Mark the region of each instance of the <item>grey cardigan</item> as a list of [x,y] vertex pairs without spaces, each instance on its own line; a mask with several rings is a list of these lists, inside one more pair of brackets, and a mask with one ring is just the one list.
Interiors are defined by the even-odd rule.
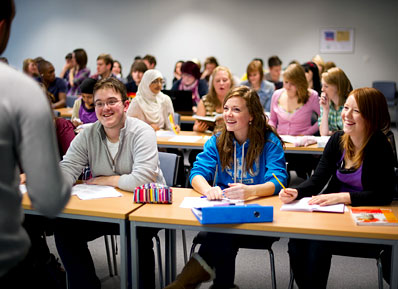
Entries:
[[113,161],[106,144],[106,136],[102,124],[98,121],[91,126],[85,129],[75,137],[61,163],[61,169],[68,184],[74,184],[86,165],[90,166],[92,177],[103,176],[121,175],[117,186],[122,190],[133,191],[135,187],[148,183],[153,182],[165,184],[159,165],[156,135],[153,129],[147,124],[135,118],[130,117],[126,117],[125,125],[120,132],[118,151]]

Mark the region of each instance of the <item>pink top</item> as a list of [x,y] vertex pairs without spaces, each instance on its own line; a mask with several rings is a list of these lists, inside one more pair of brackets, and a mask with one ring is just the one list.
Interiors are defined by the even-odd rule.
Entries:
[[279,99],[282,94],[285,90],[283,87],[282,89],[276,90],[272,96],[270,112],[271,114],[269,124],[277,129],[278,134],[283,135],[312,135],[318,131],[318,124],[317,120],[312,126],[311,123],[311,118],[313,111],[319,115],[320,115],[320,108],[318,94],[315,90],[310,89],[310,96],[307,102],[301,107],[292,113],[286,112],[279,104]]

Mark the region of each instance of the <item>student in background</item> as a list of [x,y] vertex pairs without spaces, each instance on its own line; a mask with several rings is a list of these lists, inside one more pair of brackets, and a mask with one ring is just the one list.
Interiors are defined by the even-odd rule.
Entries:
[[69,71],[68,78],[68,83],[69,89],[67,95],[73,96],[77,96],[81,93],[80,89],[80,85],[82,84],[84,80],[88,78],[90,74],[90,69],[86,67],[88,59],[87,60],[87,55],[84,49],[78,48],[73,51],[72,56],[72,66]]
[[95,79],[96,80],[105,79],[111,77],[117,78],[116,77],[112,72],[113,62],[113,60],[110,54],[100,54],[97,58],[97,74],[92,75],[91,78]]
[[264,79],[264,74],[262,65],[257,61],[251,61],[247,67],[247,74],[248,80],[241,83],[241,85],[245,85],[255,90],[260,98],[260,102],[263,107],[264,111],[269,112],[270,110],[271,99],[274,92],[275,88],[274,84]]
[[[106,185],[116,187],[131,192],[138,186],[151,182],[163,184],[165,183],[162,173],[159,167],[158,153],[155,132],[150,126],[138,119],[129,117],[125,114],[128,104],[125,86],[114,77],[103,79],[96,84],[94,90],[94,96],[95,110],[99,121],[88,127],[76,136],[60,164],[64,178],[70,186],[74,184],[84,168],[88,164],[94,177],[85,182],[92,185]],[[118,225],[87,221],[60,219],[55,231],[55,240],[58,251],[67,272],[70,289],[81,288],[101,288],[101,283],[96,275],[94,264],[87,246],[87,242],[107,234],[118,234]],[[140,288],[155,288],[154,258],[152,238],[159,230],[150,228],[143,228],[138,232],[138,243],[140,255],[139,261],[140,273]]]
[[[19,167],[27,174],[27,187],[32,205],[38,213],[48,217],[54,217],[62,211],[70,196],[70,185],[67,185],[63,179],[58,163],[58,154],[54,128],[50,109],[45,96],[35,81],[5,64],[0,63],[0,86],[2,91],[0,105],[0,132],[1,144],[0,151],[1,159],[0,190],[0,288],[48,288],[46,282],[46,272],[38,271],[41,269],[31,265],[26,258],[30,245],[30,240],[22,225],[24,213],[21,204],[22,197],[18,187],[19,181]],[[15,8],[13,0],[5,0],[0,2],[0,55],[5,50],[10,34],[11,24],[15,14]]]
[[200,71],[198,65],[191,61],[185,61],[181,68],[182,75],[181,79],[174,83],[171,90],[185,90],[192,91],[192,98],[193,112],[196,113],[198,104],[200,100],[203,95],[207,94],[208,90],[208,86],[206,81],[200,78]]
[[177,61],[175,65],[174,72],[173,84],[177,81],[181,79],[181,74],[182,76],[181,70],[182,64],[185,62],[181,60],[179,61]]
[[67,55],[65,57],[65,63],[61,72],[59,75],[60,78],[63,79],[67,82],[68,82],[69,72],[72,67],[73,67],[72,58],[72,53],[67,53]]
[[66,106],[66,99],[67,85],[64,80],[60,78],[55,76],[55,70],[53,66],[50,62],[44,60],[41,61],[39,66],[40,78],[41,83],[43,84],[47,91],[47,95],[52,99],[52,105],[53,109],[57,108],[61,108]]
[[97,121],[97,117],[95,111],[94,103],[93,94],[94,87],[97,81],[91,78],[86,78],[82,83],[80,87],[81,93],[81,98],[77,99],[74,103],[71,119],[74,126],[76,127],[82,124],[93,123]]
[[[190,175],[190,180],[194,189],[205,196],[210,200],[222,199],[224,196],[231,199],[246,199],[253,196],[261,197],[270,196],[280,191],[281,187],[272,174],[276,175],[282,183],[286,183],[287,176],[283,148],[279,137],[268,124],[258,97],[255,91],[245,86],[240,86],[231,90],[224,100],[223,105],[224,126],[220,133],[211,137],[205,144],[203,152],[199,154]],[[198,253],[191,258],[175,281],[165,288],[194,288],[202,282],[209,281],[214,278],[213,288],[236,288],[234,284],[235,260],[239,247],[239,240],[251,238],[247,236],[217,233],[209,232]],[[215,186],[211,185],[211,180],[215,180]]]
[[138,60],[133,63],[131,67],[130,74],[132,78],[132,81],[128,82],[126,85],[127,93],[130,98],[136,97],[135,96],[139,85],[142,79],[143,75],[148,69],[144,62],[140,60]]
[[124,77],[123,79],[122,68],[122,67],[121,63],[117,60],[114,60],[112,71],[113,74],[116,75],[117,79],[124,83],[125,85],[127,82],[127,81]]
[[[341,203],[354,206],[378,206],[389,205],[392,200],[395,185],[394,166],[394,157],[391,145],[385,135],[390,127],[390,118],[385,98],[378,90],[371,88],[360,88],[351,92],[345,103],[341,116],[343,120],[343,130],[333,134],[326,146],[318,166],[311,178],[294,189],[290,188],[280,191],[279,196],[283,203],[289,203],[294,200],[313,196],[309,204],[330,205]],[[289,250],[290,262],[298,288],[326,288],[333,252],[345,252],[349,255],[364,252],[385,250],[382,255],[383,267],[383,274],[386,281],[390,282],[391,247],[374,244],[360,244],[299,239],[290,239],[289,244]],[[324,191],[319,195],[315,194]],[[323,191],[326,184],[327,188]]]
[[333,61],[329,61],[325,63],[324,68],[324,72],[326,72],[330,69],[336,67],[337,67],[335,63]]
[[320,115],[320,109],[318,96],[317,92],[309,88],[303,69],[300,65],[293,64],[288,66],[283,75],[284,83],[284,88],[275,91],[272,97],[271,108],[270,125],[276,128],[278,133],[282,135],[312,135],[318,131],[318,124],[316,121],[313,125],[311,122],[312,113],[314,112],[318,115]]
[[315,63],[317,65],[319,73],[319,77],[321,77],[321,74],[326,71],[325,68],[325,64],[323,58],[318,54],[314,56],[311,61]]
[[[251,61],[255,61],[257,62],[262,66],[260,67],[264,67],[264,63],[263,59],[259,58],[255,58]],[[248,80],[247,73],[246,73],[242,76],[241,81],[242,83],[242,81],[246,81]],[[263,76],[265,72],[264,71],[263,69]]]
[[[173,130],[172,125],[169,120],[169,115],[174,116],[174,110],[172,102],[169,96],[161,92],[163,84],[163,78],[161,73],[157,70],[150,69],[145,72],[139,85],[137,95],[131,102],[127,111],[127,116],[135,117],[149,124],[155,131],[160,129]],[[173,128],[180,132],[180,127],[177,125]]]
[[204,70],[201,74],[201,79],[205,79],[209,85],[210,76],[212,75],[214,69],[218,66],[219,66],[218,62],[216,58],[212,56],[208,57],[207,57],[204,63]]
[[282,70],[282,62],[279,57],[275,55],[276,56],[271,56],[268,60],[268,64],[269,70],[270,71],[263,75],[266,81],[267,80],[275,84],[275,89],[279,89],[283,87],[283,83],[280,79]]
[[147,69],[153,69],[155,68],[157,63],[156,58],[152,55],[148,54],[144,56],[142,60],[143,60],[143,61],[147,67]]
[[[223,109],[222,105],[224,101],[225,96],[229,93],[230,89],[235,86],[233,77],[230,71],[227,67],[219,66],[214,69],[211,77],[210,78],[210,88],[208,94],[202,97],[198,105],[198,109],[196,114],[199,116],[212,116],[215,114],[223,114]],[[209,125],[205,122],[196,119],[192,130],[199,132],[203,132],[209,129]],[[221,118],[216,121],[214,131],[218,131],[223,125],[223,119]]]
[[30,76],[30,77],[35,78],[39,77],[39,73],[38,68],[36,63],[33,59],[29,58],[28,58],[23,61],[23,72]]
[[306,78],[307,79],[309,88],[311,88],[315,90],[318,94],[319,96],[321,93],[321,84],[319,71],[317,65],[313,62],[307,62],[301,65],[304,69]]
[[322,74],[322,91],[319,103],[320,103],[320,109],[321,113],[318,119],[319,128],[321,136],[325,136],[332,135],[336,131],[343,129],[343,121],[341,117],[341,113],[345,102],[352,89],[351,83],[341,68],[333,68]]

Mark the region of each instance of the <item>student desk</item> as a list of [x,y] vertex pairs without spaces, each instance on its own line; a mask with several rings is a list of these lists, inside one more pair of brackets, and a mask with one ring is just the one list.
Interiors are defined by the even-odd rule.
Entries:
[[[205,143],[212,135],[211,133],[204,133],[189,131],[180,131],[179,135],[157,137],[157,143],[159,148],[167,148],[190,149],[197,149],[202,150]],[[305,147],[296,147],[291,143],[285,143],[285,153],[306,154],[315,154],[322,155],[324,147],[319,147],[315,144]],[[200,137],[199,139],[193,140],[189,140],[190,137]],[[183,139],[187,136],[186,140]]]
[[[121,289],[127,289],[128,279],[128,249],[130,245],[128,230],[128,223],[127,219],[130,213],[136,210],[142,206],[142,204],[135,204],[133,201],[133,194],[128,192],[119,190],[123,195],[122,197],[114,198],[108,198],[89,200],[81,200],[76,196],[71,196],[70,200],[63,211],[58,217],[64,218],[84,220],[119,224],[120,232],[120,252],[121,264],[120,273]],[[24,193],[22,204],[25,213],[38,215],[32,207],[28,195]]]
[[192,124],[194,124],[195,120],[196,119],[192,116],[188,115],[181,115],[181,123]]
[[[296,212],[280,211],[281,203],[278,196],[262,198],[248,202],[274,206],[274,221],[269,223],[257,223],[210,225],[201,225],[190,210],[179,207],[185,196],[200,196],[197,192],[191,189],[173,188],[173,204],[169,205],[157,204],[147,204],[130,214],[129,218],[132,237],[132,281],[137,280],[137,266],[136,227],[154,227],[175,230],[177,229],[253,235],[321,240],[385,244],[392,246],[392,272],[397,271],[398,265],[398,228],[393,226],[356,226],[349,211],[342,214],[306,212]],[[166,234],[166,281],[170,282],[175,276],[175,234]],[[391,288],[398,288],[398,273],[392,275]],[[398,201],[392,205],[394,212],[398,216]],[[133,288],[138,288],[136,283],[133,283]]]
[[60,117],[65,118],[71,118],[73,109],[69,107],[66,107],[62,108],[54,109],[59,112],[60,112]]

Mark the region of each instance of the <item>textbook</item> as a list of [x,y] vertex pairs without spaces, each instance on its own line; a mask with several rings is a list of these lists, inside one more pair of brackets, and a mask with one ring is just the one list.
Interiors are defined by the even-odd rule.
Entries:
[[273,221],[273,206],[261,206],[257,204],[253,204],[240,206],[229,204],[231,205],[196,208],[192,208],[193,215],[194,214],[201,224],[231,224],[246,223],[269,222]]
[[292,203],[282,205],[281,210],[282,211],[295,211],[316,212],[323,212],[340,213],[344,213],[345,208],[345,204],[339,204],[326,206],[314,205],[309,205],[308,202],[311,198],[312,197],[307,197],[291,202]]
[[351,214],[354,220],[357,225],[370,225],[370,226],[374,225],[379,226],[377,225],[388,226],[398,226],[398,219],[394,214],[391,209],[369,209],[351,208]]
[[200,121],[203,121],[209,124],[214,126],[216,121],[217,120],[222,118],[224,116],[221,114],[216,114],[212,116],[203,116],[193,115],[193,119],[194,118]]

